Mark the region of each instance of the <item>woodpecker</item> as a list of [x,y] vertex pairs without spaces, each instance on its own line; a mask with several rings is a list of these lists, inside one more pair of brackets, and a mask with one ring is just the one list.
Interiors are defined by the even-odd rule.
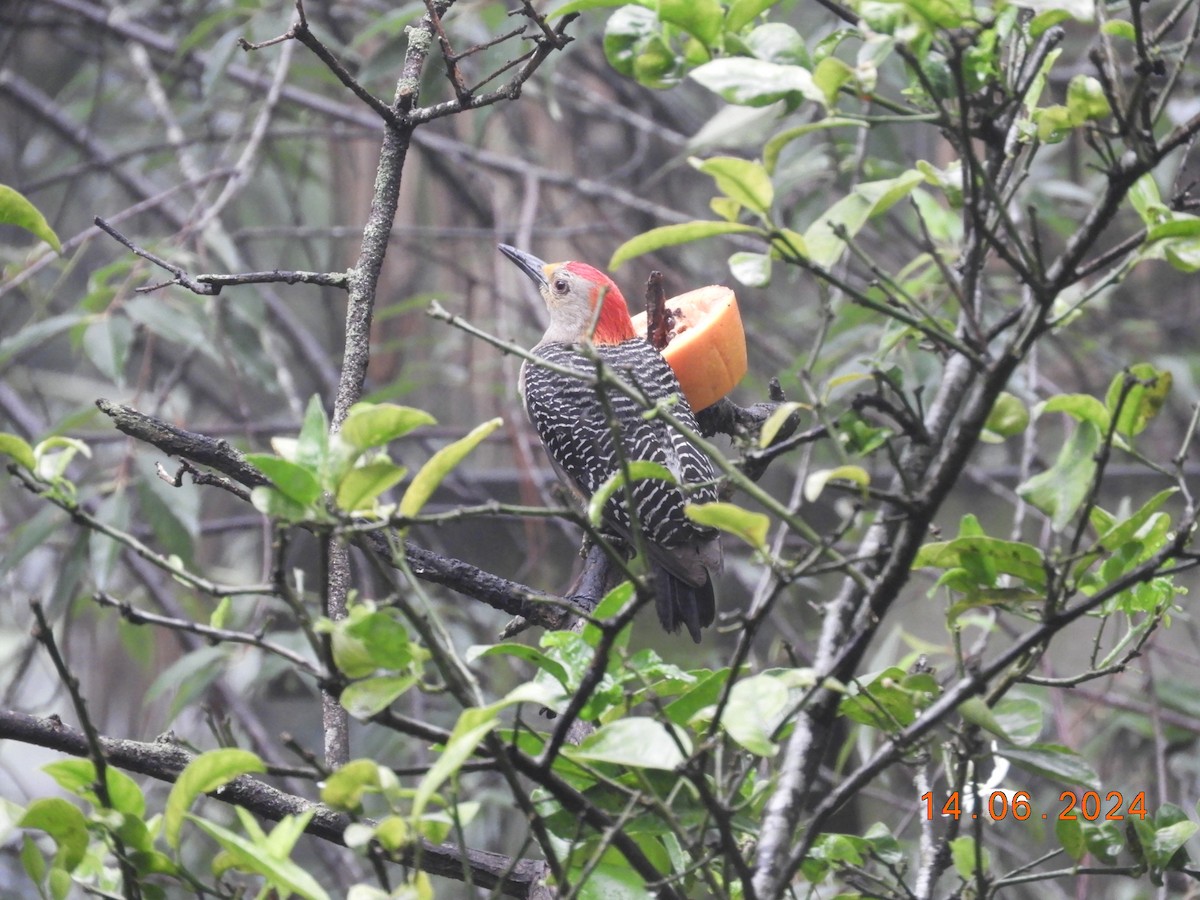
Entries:
[[[526,360],[521,369],[519,387],[527,414],[560,478],[581,501],[589,497],[626,462],[649,460],[667,467],[677,483],[645,478],[633,482],[632,498],[654,575],[658,618],[668,633],[685,626],[695,643],[701,641],[701,628],[710,625],[716,616],[713,577],[723,566],[718,532],[690,521],[684,513],[684,503],[716,501],[715,471],[710,459],[661,418],[644,418],[645,409],[619,390],[606,390],[607,411],[595,385]],[[549,264],[509,245],[498,248],[535,282],[550,314],[549,326],[531,354],[559,367],[595,375],[596,363],[582,348],[589,343],[597,357],[626,382],[639,388],[651,403],[676,395],[673,413],[686,426],[697,429],[695,418],[668,363],[633,327],[624,297],[611,278],[589,265],[573,261]],[[624,492],[617,492],[602,510],[605,528],[628,541],[632,527]],[[619,452],[610,418],[615,420],[622,444]]]

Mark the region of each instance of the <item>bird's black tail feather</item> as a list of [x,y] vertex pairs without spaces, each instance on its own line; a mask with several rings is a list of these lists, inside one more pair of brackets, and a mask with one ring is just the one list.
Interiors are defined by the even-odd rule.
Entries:
[[695,643],[701,643],[701,628],[712,624],[715,618],[716,605],[712,578],[707,578],[702,586],[695,586],[679,578],[662,566],[655,565],[656,593],[656,609],[661,623],[665,630],[672,633],[677,632],[684,625]]

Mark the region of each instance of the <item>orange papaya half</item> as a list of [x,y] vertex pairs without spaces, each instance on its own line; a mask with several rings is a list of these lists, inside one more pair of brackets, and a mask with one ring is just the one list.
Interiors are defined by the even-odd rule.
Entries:
[[[735,294],[726,286],[709,285],[668,299],[665,307],[674,320],[668,342],[662,353],[679,380],[683,393],[693,410],[698,411],[717,402],[736,386],[747,371],[747,352],[744,332]],[[647,314],[643,312],[633,317],[634,331],[645,336],[647,327]]]

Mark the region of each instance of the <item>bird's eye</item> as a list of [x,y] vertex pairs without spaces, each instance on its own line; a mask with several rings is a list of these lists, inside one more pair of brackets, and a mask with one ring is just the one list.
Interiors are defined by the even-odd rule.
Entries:
[[568,287],[568,283],[566,279],[562,278],[558,278],[553,281],[552,287],[555,293],[560,294],[566,294]]

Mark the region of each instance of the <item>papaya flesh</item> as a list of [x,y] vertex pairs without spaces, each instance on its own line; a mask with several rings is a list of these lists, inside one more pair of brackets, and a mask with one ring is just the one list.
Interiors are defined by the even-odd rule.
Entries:
[[[666,300],[669,329],[667,346],[660,351],[679,379],[684,396],[694,411],[699,411],[717,402],[736,386],[747,371],[747,352],[744,332],[735,294],[728,287],[709,285]],[[635,333],[647,334],[647,314],[643,312],[633,317]]]

